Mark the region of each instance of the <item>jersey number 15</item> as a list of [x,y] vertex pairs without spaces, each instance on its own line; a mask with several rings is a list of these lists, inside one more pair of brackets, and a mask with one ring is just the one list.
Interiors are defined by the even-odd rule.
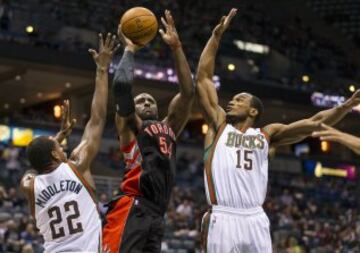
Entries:
[[237,154],[237,163],[236,168],[240,168],[241,169],[243,168],[247,170],[252,170],[253,166],[253,161],[251,156],[253,153],[253,151],[249,150],[241,150],[241,149],[236,152]]

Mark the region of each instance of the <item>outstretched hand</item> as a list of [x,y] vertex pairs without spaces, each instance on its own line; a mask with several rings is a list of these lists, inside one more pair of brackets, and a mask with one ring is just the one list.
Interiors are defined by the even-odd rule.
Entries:
[[70,103],[68,99],[66,100],[64,100],[64,102],[62,106],[61,107],[62,122],[61,123],[61,130],[66,136],[66,137],[70,135],[76,123],[76,119],[75,118],[71,119],[71,116]]
[[175,50],[179,47],[181,47],[181,43],[176,29],[174,20],[169,10],[165,10],[165,18],[161,16],[161,21],[165,29],[165,33],[163,29],[160,29],[159,32],[161,36],[165,43],[169,45],[171,49]]
[[97,51],[93,49],[89,49],[89,51],[93,58],[98,68],[105,69],[107,69],[111,63],[112,57],[114,53],[120,46],[119,44],[116,44],[116,35],[111,35],[113,34],[108,33],[104,42],[103,36],[100,32],[99,37],[99,49],[98,53]]
[[221,36],[224,32],[229,26],[232,20],[236,14],[237,13],[237,9],[236,8],[232,8],[230,12],[229,12],[227,16],[223,16],[221,19],[219,24],[214,28],[213,33],[216,36]]

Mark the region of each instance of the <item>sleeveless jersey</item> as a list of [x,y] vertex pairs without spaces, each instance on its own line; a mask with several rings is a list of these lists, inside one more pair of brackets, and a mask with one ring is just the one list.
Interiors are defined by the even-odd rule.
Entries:
[[162,212],[166,211],[174,183],[175,172],[176,168],[175,162],[176,158],[176,137],[170,126],[160,121],[147,120],[143,122],[142,127],[138,133],[135,140],[125,147],[121,148],[126,163],[125,174],[121,186],[122,193],[131,196],[140,196],[145,198],[159,207]]
[[219,129],[214,142],[208,151],[205,158],[205,181],[207,197],[209,204],[245,209],[262,206],[266,197],[268,177],[268,143],[265,136],[260,129],[249,128],[244,133],[238,130],[230,124],[224,124]]
[[44,239],[44,245],[45,253],[67,252],[100,252],[101,244],[101,223],[100,218],[94,198],[93,192],[86,182],[73,166],[63,162],[60,166],[53,171],[46,174],[37,175],[34,180],[33,200],[31,201],[33,206],[32,211],[36,221],[36,225]]

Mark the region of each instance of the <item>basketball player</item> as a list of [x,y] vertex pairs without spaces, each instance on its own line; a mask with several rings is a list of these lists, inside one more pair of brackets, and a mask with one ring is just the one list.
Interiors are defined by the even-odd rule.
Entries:
[[318,137],[323,141],[328,141],[337,142],[347,147],[353,151],[357,154],[360,155],[360,138],[357,137],[353,135],[342,132],[327,125],[323,124],[321,125],[322,129],[322,130],[314,132],[312,135],[314,137]]
[[205,139],[205,171],[204,175],[208,202],[211,206],[211,210],[203,217],[203,227],[205,247],[206,252],[215,253],[245,252],[258,253],[272,252],[272,248],[269,227],[269,221],[262,207],[266,196],[268,176],[268,153],[270,145],[278,146],[291,143],[297,140],[308,136],[323,123],[334,124],[346,115],[359,101],[359,94],[355,95],[339,107],[320,112],[311,118],[298,121],[288,125],[280,124],[270,124],[261,129],[253,127],[263,111],[263,105],[260,99],[250,93],[240,93],[235,95],[229,103],[225,111],[219,106],[217,93],[212,80],[215,63],[215,58],[222,35],[229,25],[237,10],[233,8],[228,15],[223,17],[220,22],[215,28],[200,58],[197,74],[197,98],[199,102],[205,119],[209,125],[209,130]]
[[[44,239],[44,253],[69,252],[100,252],[101,244],[101,223],[96,203],[94,191],[94,182],[90,170],[90,165],[98,151],[106,118],[108,91],[108,69],[114,52],[117,48],[115,44],[116,36],[107,35],[105,41],[100,33],[99,53],[92,49],[89,50],[97,66],[96,73],[95,90],[91,108],[91,116],[86,126],[80,144],[75,148],[69,160],[60,145],[61,141],[70,134],[74,121],[70,122],[68,116],[61,132],[55,137],[40,136],[34,139],[27,147],[27,155],[31,165],[35,171],[31,171],[25,174],[21,181],[21,187],[28,198],[36,225]],[[65,102],[64,106],[66,114],[70,115],[69,103]]]
[[118,133],[120,137],[120,146],[125,158],[126,166],[125,174],[120,189],[122,194],[110,203],[109,211],[106,216],[106,223],[103,230],[103,238],[104,248],[109,249],[110,253],[128,253],[153,252],[160,253],[161,247],[161,241],[164,231],[164,215],[167,208],[174,182],[176,150],[176,139],[181,132],[188,119],[195,93],[194,84],[188,64],[175,28],[174,22],[170,12],[166,10],[165,17],[161,19],[166,31],[160,30],[161,37],[171,47],[179,80],[180,91],[171,102],[168,111],[168,115],[162,120],[158,120],[158,111],[156,100],[149,94],[143,93],[133,98],[132,87],[134,73],[134,54],[139,48],[123,35],[119,26],[118,34],[125,47],[125,50],[114,77],[113,90],[116,106],[116,124]]

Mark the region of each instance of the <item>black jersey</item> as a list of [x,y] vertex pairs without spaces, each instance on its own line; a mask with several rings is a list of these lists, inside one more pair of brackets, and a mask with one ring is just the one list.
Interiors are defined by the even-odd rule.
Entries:
[[172,129],[167,124],[160,121],[148,121],[144,121],[141,129],[138,133],[136,139],[126,147],[122,148],[126,164],[125,174],[121,186],[121,190],[124,194],[134,196],[141,196],[149,200],[158,206],[165,213],[174,183],[175,171],[176,147],[176,137]]

